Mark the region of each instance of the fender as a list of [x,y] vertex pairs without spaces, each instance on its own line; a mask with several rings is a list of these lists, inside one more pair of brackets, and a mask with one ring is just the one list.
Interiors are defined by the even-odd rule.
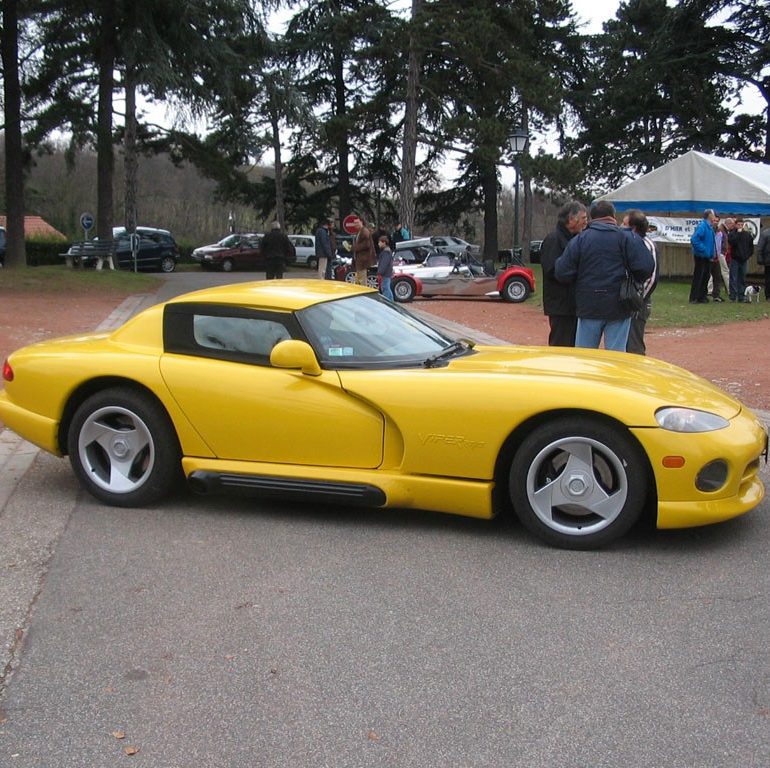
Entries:
[[502,292],[505,282],[511,277],[515,276],[523,278],[529,283],[531,292],[534,292],[536,284],[533,271],[526,267],[514,266],[510,266],[497,276],[497,285],[498,291]]

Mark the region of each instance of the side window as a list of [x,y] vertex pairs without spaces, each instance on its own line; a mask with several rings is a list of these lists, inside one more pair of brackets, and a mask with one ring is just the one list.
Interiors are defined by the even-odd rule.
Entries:
[[273,347],[282,340],[301,337],[297,323],[291,313],[270,313],[233,306],[198,304],[169,304],[164,311],[164,347],[167,352],[263,365],[268,364]]
[[280,341],[290,338],[288,331],[282,324],[269,320],[257,318],[229,317],[214,316],[196,313],[193,318],[193,333],[196,344],[203,348],[225,350],[264,357],[269,357],[273,347]]

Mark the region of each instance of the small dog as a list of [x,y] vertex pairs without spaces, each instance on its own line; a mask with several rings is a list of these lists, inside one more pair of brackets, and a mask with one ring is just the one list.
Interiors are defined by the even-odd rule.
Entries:
[[746,299],[749,303],[755,300],[759,303],[760,297],[760,286],[756,284],[750,284],[746,286],[744,293]]

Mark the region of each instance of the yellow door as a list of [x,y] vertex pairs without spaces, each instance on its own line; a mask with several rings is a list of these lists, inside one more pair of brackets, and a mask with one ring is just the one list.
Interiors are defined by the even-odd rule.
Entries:
[[379,412],[343,391],[336,371],[325,371],[320,377],[308,376],[298,372],[233,361],[199,358],[177,354],[166,354],[161,361],[161,371],[169,389],[190,421],[218,458],[260,462],[362,468],[375,468],[381,464],[383,449],[383,418]]

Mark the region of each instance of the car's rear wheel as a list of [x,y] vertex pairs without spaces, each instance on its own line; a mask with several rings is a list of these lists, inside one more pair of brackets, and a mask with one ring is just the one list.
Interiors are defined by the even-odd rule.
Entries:
[[308,259],[307,264],[308,268],[314,271],[318,269],[318,259],[314,257],[312,257]]
[[222,261],[222,270],[225,272],[229,272],[233,271],[234,267],[234,263],[232,259],[227,258]]
[[531,289],[529,283],[524,279],[520,277],[511,277],[505,283],[503,287],[502,297],[506,302],[519,303],[524,301],[528,298]]
[[153,504],[166,496],[181,477],[181,453],[177,437],[168,416],[160,404],[148,396],[127,388],[112,388],[92,395],[76,411],[68,432],[68,453],[75,473],[89,492],[100,501],[114,506],[129,507]]
[[164,256],[161,260],[160,268],[163,273],[169,273],[174,272],[176,265],[176,260],[171,256]]
[[646,499],[647,473],[645,459],[638,446],[624,429],[596,419],[569,417],[555,420],[536,429],[522,442],[513,459],[509,477],[509,492],[514,509],[522,524],[538,537],[555,546],[571,549],[593,549],[604,545],[625,534],[640,516]]
[[413,281],[406,277],[394,279],[391,286],[395,301],[404,303],[411,302],[414,298],[416,294],[416,287]]

